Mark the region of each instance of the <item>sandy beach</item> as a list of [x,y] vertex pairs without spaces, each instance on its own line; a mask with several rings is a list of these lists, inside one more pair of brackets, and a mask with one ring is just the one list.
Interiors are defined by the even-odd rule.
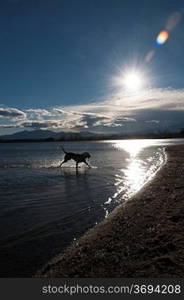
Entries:
[[167,162],[156,175],[153,180],[146,184],[142,190],[133,197],[124,205],[117,207],[109,217],[89,231],[81,238],[47,264],[44,268],[35,275],[35,277],[130,277],[134,278],[139,277],[183,277],[184,273],[184,183],[184,146],[174,146],[166,148],[167,158]]

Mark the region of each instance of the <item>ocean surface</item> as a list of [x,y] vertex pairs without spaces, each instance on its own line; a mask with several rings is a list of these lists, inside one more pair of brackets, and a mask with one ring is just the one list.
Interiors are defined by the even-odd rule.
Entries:
[[[126,140],[79,142],[21,143],[0,144],[0,218],[1,222],[0,247],[0,258],[1,264],[0,277],[30,277],[50,259],[57,254],[74,240],[108,216],[113,209],[126,201],[143,186],[146,182],[152,178],[166,160],[165,146],[184,143],[184,139],[165,140]],[[77,153],[88,152],[92,155],[89,161],[91,168],[81,164],[77,173],[74,160],[64,164],[62,168],[58,167],[64,156],[61,145],[68,151]]]

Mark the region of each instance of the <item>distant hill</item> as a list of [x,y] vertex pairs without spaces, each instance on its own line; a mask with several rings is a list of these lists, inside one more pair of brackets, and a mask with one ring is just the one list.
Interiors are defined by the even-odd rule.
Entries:
[[0,136],[0,139],[3,140],[33,140],[48,139],[61,140],[59,139],[69,140],[82,139],[89,138],[97,136],[96,134],[86,131],[78,133],[74,132],[55,132],[48,130],[35,130],[31,131],[25,130],[23,131],[8,135],[4,135]]
[[4,135],[0,136],[1,139],[37,139],[53,137],[55,136],[55,133],[51,131],[45,130],[39,130],[29,131],[26,130],[19,132],[9,135]]
[[1,143],[6,142],[10,143],[11,142],[31,142],[64,141],[69,141],[92,140],[100,140],[111,139],[109,140],[118,139],[138,139],[142,138],[144,139],[149,138],[153,139],[158,138],[184,138],[184,131],[183,129],[179,131],[181,132],[171,132],[167,131],[155,133],[144,133],[140,134],[136,133],[128,134],[121,132],[123,133],[113,134],[99,134],[86,131],[80,132],[55,132],[48,130],[38,130],[28,131],[26,130],[9,135],[4,135],[0,136],[0,141]]

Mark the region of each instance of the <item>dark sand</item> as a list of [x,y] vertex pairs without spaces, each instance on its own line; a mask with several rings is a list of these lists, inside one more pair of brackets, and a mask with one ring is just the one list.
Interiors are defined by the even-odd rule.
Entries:
[[58,256],[45,266],[41,271],[36,274],[36,277],[130,277],[134,278],[139,277],[184,277],[184,146],[174,146],[167,149],[168,161],[158,173],[153,180],[149,183],[125,205],[118,207],[108,218],[91,230],[65,251]]

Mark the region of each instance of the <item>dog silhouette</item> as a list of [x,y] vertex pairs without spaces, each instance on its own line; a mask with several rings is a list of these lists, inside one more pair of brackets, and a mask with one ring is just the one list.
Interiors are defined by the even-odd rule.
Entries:
[[83,162],[84,163],[89,167],[91,166],[87,163],[86,159],[88,159],[92,156],[87,152],[85,152],[81,154],[76,153],[68,152],[62,147],[61,147],[63,151],[65,154],[64,159],[61,163],[59,167],[61,167],[63,164],[72,159],[73,160],[76,162],[76,168],[78,168],[78,164]]

